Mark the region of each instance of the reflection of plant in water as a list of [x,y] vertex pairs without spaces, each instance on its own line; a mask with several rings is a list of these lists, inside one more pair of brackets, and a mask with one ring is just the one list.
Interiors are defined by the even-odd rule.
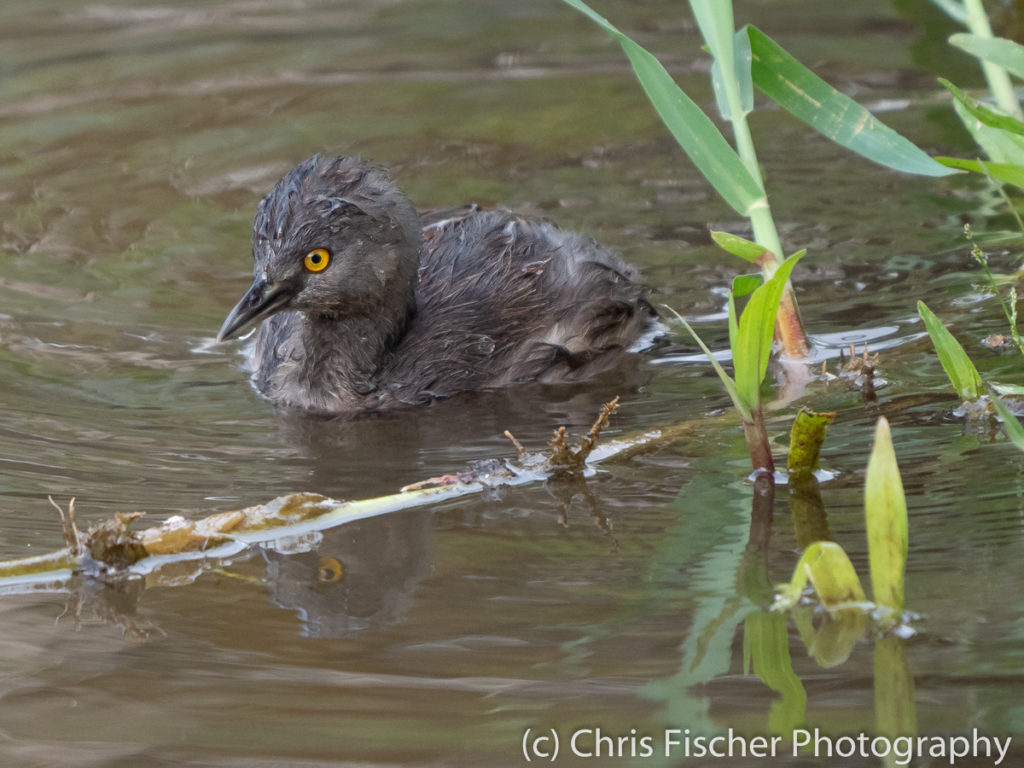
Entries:
[[[791,667],[785,613],[792,615],[807,651],[824,668],[844,663],[870,622],[878,632],[875,654],[875,708],[877,732],[882,735],[906,735],[916,732],[912,683],[899,636],[887,634],[901,625],[904,600],[904,577],[907,554],[907,508],[888,423],[881,417],[876,427],[875,442],[868,465],[865,486],[865,520],[874,604],[868,602],[859,577],[843,548],[836,542],[818,539],[805,548],[789,583],[780,590],[770,608],[749,614],[744,623],[744,666],[782,697],[771,706],[770,727],[773,733],[788,733],[803,723],[807,694]],[[791,475],[791,481],[800,486],[817,466],[814,452]],[[822,617],[803,599],[806,586],[812,585]]]

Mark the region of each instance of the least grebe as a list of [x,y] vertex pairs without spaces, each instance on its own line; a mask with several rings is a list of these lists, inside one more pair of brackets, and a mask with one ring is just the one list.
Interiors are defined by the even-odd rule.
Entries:
[[589,239],[502,211],[479,212],[469,209],[423,226],[413,206],[383,170],[354,158],[316,156],[291,169],[259,204],[253,227],[254,282],[222,324],[217,340],[230,339],[262,319],[248,359],[255,388],[273,403],[321,413],[370,411],[423,403],[465,391],[507,386],[528,381],[572,382],[613,367],[625,350],[653,324],[655,315],[636,270]]

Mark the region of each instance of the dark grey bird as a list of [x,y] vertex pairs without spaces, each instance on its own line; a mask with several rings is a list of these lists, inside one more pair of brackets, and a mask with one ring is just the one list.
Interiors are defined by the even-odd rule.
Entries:
[[255,389],[275,404],[328,414],[379,410],[418,404],[464,392],[537,381],[555,383],[579,381],[614,366],[629,347],[655,323],[655,314],[636,270],[589,239],[502,211],[479,212],[470,209],[423,224],[410,202],[382,169],[352,158],[315,156],[291,169],[259,204],[253,228],[254,281],[218,331],[218,341],[234,338],[256,322],[263,321],[247,355]]

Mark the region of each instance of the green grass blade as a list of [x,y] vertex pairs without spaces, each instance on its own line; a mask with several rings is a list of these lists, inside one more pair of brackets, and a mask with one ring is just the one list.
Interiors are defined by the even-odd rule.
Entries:
[[1004,429],[1009,440],[1020,450],[1024,452],[1024,427],[1017,418],[1006,406],[998,396],[993,393],[991,397],[991,401],[993,406],[1004,423]]
[[707,357],[716,372],[720,378],[727,393],[744,420],[749,421],[751,416],[750,410],[740,397],[734,380],[729,376],[721,365],[715,358],[713,354],[689,323],[673,308],[667,305],[663,305],[675,316],[695,340]]
[[987,107],[969,96],[951,82],[943,78],[938,78],[940,82],[964,108],[967,112],[987,126],[1019,135],[1024,135],[1024,122],[1012,117],[1000,114]]
[[921,300],[917,302],[918,311],[932,340],[941,364],[958,395],[965,400],[975,400],[983,394],[984,389],[980,374],[960,344],[939,319]]
[[[737,295],[730,291],[727,308],[729,339],[730,349],[735,361],[735,352],[738,346],[739,330],[739,314],[737,310],[736,303]],[[755,407],[756,403],[747,404],[751,409]]]
[[758,274],[741,275],[734,277],[732,284],[732,298],[740,298],[749,295],[759,288],[764,282],[763,274],[757,273]]
[[[953,105],[956,112],[961,121],[977,143],[981,147],[991,160],[997,163],[1024,165],[1024,137],[990,127],[971,115],[960,102],[954,100]],[[943,162],[938,157],[936,161]]]
[[875,441],[868,465],[865,486],[865,510],[870,570],[875,604],[891,609],[896,618],[902,612],[904,603],[904,577],[908,545],[908,527],[906,501],[887,419],[880,417],[876,425]]
[[1004,38],[987,38],[967,33],[956,33],[949,38],[949,43],[978,58],[1001,67],[1020,79],[1024,77],[1024,46]]
[[713,58],[717,60],[722,59],[732,62],[732,48],[735,24],[731,0],[724,2],[720,0],[690,0],[690,5],[696,22]]
[[767,253],[771,253],[771,249],[754,242],[749,241],[743,238],[729,233],[711,230],[710,234],[712,239],[720,248],[733,255],[752,263],[756,263]]
[[1024,167],[1015,164],[992,162],[945,157],[935,157],[937,161],[952,168],[970,171],[989,176],[995,180],[1024,188]]
[[746,217],[753,208],[767,206],[766,196],[759,182],[753,178],[736,153],[710,119],[678,86],[664,68],[651,53],[625,35],[581,0],[562,0],[567,4],[589,17],[617,39],[629,59],[640,82],[659,115],[680,146],[719,194],[735,210]]
[[746,115],[753,110],[753,88],[750,74],[751,56],[749,39],[743,32],[735,33],[732,3],[719,0],[690,0],[690,4],[699,28],[713,58],[711,74],[716,103],[722,118],[729,121],[733,117],[727,93],[730,83],[737,89],[740,110]]
[[778,268],[773,276],[752,293],[739,320],[732,346],[736,386],[741,399],[754,410],[760,402],[760,385],[764,378],[771,353],[775,321],[782,292],[792,270],[806,251],[801,251],[786,259]]
[[879,121],[867,110],[848,97],[840,93],[808,69],[757,28],[747,26],[753,55],[752,76],[755,85],[781,106],[830,139],[874,162],[902,172],[931,176],[944,176],[955,172],[931,159],[924,151]]

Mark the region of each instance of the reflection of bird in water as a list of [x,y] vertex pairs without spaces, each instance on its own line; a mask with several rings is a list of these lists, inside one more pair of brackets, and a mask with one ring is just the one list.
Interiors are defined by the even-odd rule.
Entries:
[[386,627],[401,622],[413,601],[416,588],[429,573],[432,564],[431,535],[433,523],[430,516],[414,510],[409,513],[358,521],[326,533],[314,552],[299,554],[282,554],[265,549],[270,600],[281,608],[296,611],[302,624],[302,634],[314,637],[337,637],[363,630]]
[[231,338],[262,319],[249,359],[256,389],[274,403],[322,413],[370,411],[421,403],[465,391],[495,388],[537,380],[551,383],[580,381],[610,367],[653,324],[655,315],[635,270],[588,239],[506,213],[466,211],[423,228],[414,208],[384,172],[358,160],[315,156],[288,172],[259,206],[253,228],[254,282],[226,319],[217,338]]

